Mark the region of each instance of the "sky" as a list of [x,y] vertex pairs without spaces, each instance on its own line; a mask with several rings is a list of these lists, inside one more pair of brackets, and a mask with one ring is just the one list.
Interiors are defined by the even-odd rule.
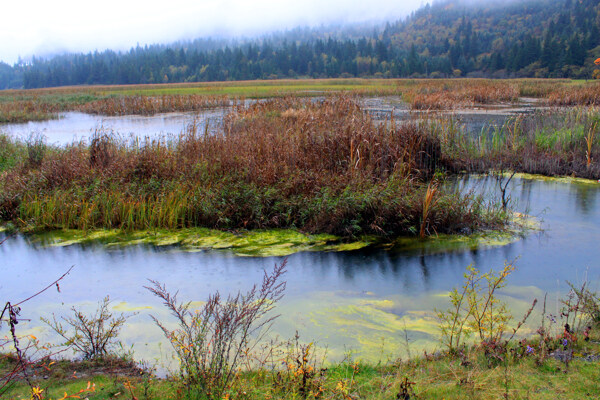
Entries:
[[2,7],[2,17],[0,21],[0,60],[10,64],[16,62],[19,56],[26,59],[32,55],[46,55],[68,51],[75,52],[86,52],[105,49],[126,50],[139,44],[169,43],[177,40],[211,36],[250,36],[303,26],[316,26],[332,24],[394,20],[404,17],[424,4],[424,0],[189,0],[105,0],[101,2],[90,2],[83,0],[40,0],[18,1],[8,0]]

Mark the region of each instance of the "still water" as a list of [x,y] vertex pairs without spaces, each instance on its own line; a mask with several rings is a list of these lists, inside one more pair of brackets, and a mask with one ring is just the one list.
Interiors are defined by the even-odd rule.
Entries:
[[69,112],[61,113],[58,119],[45,121],[34,121],[26,123],[0,124],[0,132],[24,141],[32,134],[40,134],[44,136],[47,144],[64,145],[82,141],[89,143],[89,139],[96,131],[107,132],[112,132],[124,138],[149,138],[177,136],[191,125],[195,125],[203,130],[207,125],[210,130],[218,125],[226,113],[231,110],[227,108],[216,108],[199,112],[172,113],[160,114],[149,116],[143,116],[135,115],[111,117],[87,114],[78,112]]
[[[548,292],[548,310],[555,313],[558,309],[557,297],[567,291],[566,280],[580,282],[587,277],[596,290],[600,281],[600,184],[531,179],[514,179],[509,186],[514,208],[534,216],[541,222],[542,229],[504,246],[441,253],[401,252],[374,250],[347,252],[310,252],[296,253],[288,258],[287,287],[285,296],[276,309],[281,316],[272,330],[283,339],[292,338],[297,330],[302,339],[328,347],[329,359],[339,359],[348,353],[374,361],[392,359],[406,354],[406,332],[413,355],[423,348],[433,349],[438,344],[433,310],[447,308],[447,292],[461,283],[466,266],[472,264],[484,270],[501,268],[505,261],[515,261],[516,269],[502,293],[517,320],[536,297],[541,301]],[[160,348],[161,332],[150,321],[151,314],[168,323],[171,319],[156,298],[143,288],[152,279],[165,283],[172,291],[179,291],[180,299],[200,302],[217,289],[223,294],[247,289],[262,278],[263,270],[282,262],[282,258],[261,258],[237,257],[226,251],[184,252],[176,248],[127,247],[110,249],[94,246],[43,247],[21,236],[8,239],[0,248],[1,299],[21,300],[59,276],[73,264],[75,269],[61,284],[61,293],[53,289],[24,305],[23,316],[32,320],[21,328],[45,340],[53,340],[51,333],[38,322],[40,315],[65,314],[73,304],[92,311],[96,302],[109,295],[116,311],[138,312],[123,332],[122,338],[127,346],[132,346],[136,357],[164,362],[167,346]],[[466,190],[471,188],[496,198],[495,181],[484,178],[463,178],[456,183]]]

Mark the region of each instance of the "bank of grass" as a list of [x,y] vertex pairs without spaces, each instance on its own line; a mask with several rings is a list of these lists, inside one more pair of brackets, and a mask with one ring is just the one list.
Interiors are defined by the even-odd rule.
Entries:
[[[459,355],[442,354],[418,356],[408,360],[377,364],[348,360],[332,364],[311,356],[309,362],[301,368],[293,359],[284,360],[272,369],[267,367],[237,373],[225,398],[232,399],[411,399],[554,399],[558,398],[587,399],[600,397],[599,336],[594,332],[589,342],[578,340],[574,348],[574,358],[567,364],[551,356],[541,359],[537,353],[526,354],[524,346],[516,345],[507,361],[490,360],[482,347],[468,347]],[[90,399],[186,399],[185,390],[177,378],[159,379],[123,361],[109,359],[103,362],[77,362],[59,361],[48,369],[40,368],[31,372],[33,385],[43,388],[44,399],[60,399],[66,393],[75,394],[93,384],[94,391],[80,392],[79,397]],[[3,396],[7,399],[30,399],[30,388],[24,381],[17,381],[12,389]],[[4,355],[0,361],[0,374],[12,366],[14,360]]]
[[549,176],[569,176],[596,180],[600,178],[600,121],[597,107],[574,107],[576,108],[539,110],[527,115],[519,115],[509,118],[502,125],[486,128],[479,132],[469,132],[453,117],[433,118],[429,120],[429,128],[440,140],[446,166],[453,171],[462,171],[470,173],[486,173],[492,171],[511,171]]
[[0,92],[0,122],[21,122],[56,118],[59,112],[78,111],[107,115],[140,114],[144,115],[162,112],[193,111],[248,99],[259,99],[289,97],[311,97],[342,93],[358,96],[398,96],[408,103],[413,110],[443,110],[486,104],[517,102],[520,97],[535,97],[545,104],[558,105],[598,105],[600,97],[600,86],[595,82],[589,82],[554,79],[525,79],[503,80],[477,79],[353,79],[301,79],[191,83],[65,87],[25,90],[9,90]]
[[[317,102],[293,98],[277,99],[238,108],[225,118],[222,129],[211,133],[193,126],[179,137],[127,142],[103,132],[97,132],[90,145],[75,143],[64,148],[45,147],[36,142],[27,142],[25,156],[0,176],[0,217],[24,227],[78,229],[82,230],[115,228],[123,230],[175,229],[201,227],[225,230],[291,228],[308,233],[325,233],[345,237],[414,235],[422,230],[428,234],[451,233],[503,227],[508,214],[471,193],[458,193],[441,184],[435,174],[441,157],[439,141],[414,123],[400,125],[376,124],[351,97],[337,97]],[[438,189],[432,198],[426,197],[431,180]]]

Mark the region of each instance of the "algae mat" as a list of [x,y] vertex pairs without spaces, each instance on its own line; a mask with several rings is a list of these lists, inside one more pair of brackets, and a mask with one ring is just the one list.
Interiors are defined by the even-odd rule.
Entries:
[[533,219],[521,214],[514,214],[508,229],[501,231],[478,232],[470,235],[442,235],[421,239],[413,237],[403,237],[392,240],[371,236],[364,236],[350,241],[328,234],[309,235],[293,230],[266,230],[244,231],[235,233],[203,228],[192,228],[173,231],[165,230],[138,231],[128,232],[120,230],[96,230],[92,231],[70,230],[54,230],[27,234],[28,240],[33,244],[45,247],[79,245],[102,245],[108,249],[139,245],[158,247],[170,247],[182,251],[222,250],[231,252],[237,256],[272,257],[281,257],[304,251],[353,251],[373,248],[409,252],[439,252],[469,250],[506,245],[522,238],[528,231],[540,228]]

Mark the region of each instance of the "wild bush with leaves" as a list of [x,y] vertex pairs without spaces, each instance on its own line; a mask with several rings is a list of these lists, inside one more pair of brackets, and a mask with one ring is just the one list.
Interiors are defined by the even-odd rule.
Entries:
[[[450,293],[451,308],[444,310],[437,310],[437,316],[440,322],[441,341],[450,353],[456,353],[472,334],[477,335],[480,342],[491,348],[496,348],[501,345],[502,339],[507,330],[508,323],[513,319],[506,306],[497,296],[497,291],[505,287],[507,278],[514,269],[514,263],[505,263],[503,269],[497,273],[492,270],[486,273],[482,273],[471,265],[467,267],[467,271],[464,275],[464,284],[460,289],[454,288]],[[513,331],[511,339],[529,316],[537,301],[535,300],[532,307]]]
[[57,320],[53,313],[52,320],[43,317],[40,319],[60,336],[65,339],[64,346],[71,346],[80,352],[85,360],[100,359],[114,354],[115,349],[120,343],[117,338],[120,330],[130,316],[122,314],[115,318],[109,308],[110,304],[109,295],[100,302],[94,314],[87,316],[80,310],[74,307],[71,308],[73,315],[72,317],[62,317],[62,319],[72,330],[64,327],[62,323]]
[[209,296],[205,305],[199,310],[190,310],[190,303],[181,303],[177,298],[177,293],[172,294],[159,282],[151,281],[152,286],[145,288],[162,300],[179,325],[177,329],[171,330],[156,318],[152,317],[171,344],[180,361],[180,376],[189,397],[205,399],[221,399],[228,389],[235,375],[242,358],[249,354],[264,335],[276,317],[267,315],[274,307],[276,302],[282,298],[286,283],[280,279],[285,272],[286,261],[276,266],[271,273],[265,272],[261,286],[254,285],[246,294],[238,293],[223,300],[218,292]]

